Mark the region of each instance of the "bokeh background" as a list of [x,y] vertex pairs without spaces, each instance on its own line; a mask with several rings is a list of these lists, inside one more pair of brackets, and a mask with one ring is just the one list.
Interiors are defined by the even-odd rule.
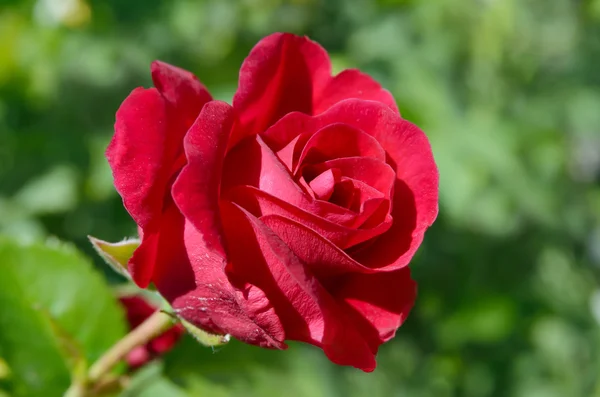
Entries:
[[[236,88],[238,68],[251,47],[262,37],[277,30],[309,35],[330,51],[336,71],[355,66],[372,75],[394,94],[404,117],[418,124],[429,135],[440,171],[440,214],[411,266],[420,292],[414,311],[393,341],[381,347],[376,372],[369,374],[332,365],[317,349],[294,343],[287,352],[268,351],[234,342],[213,351],[187,338],[161,361],[147,368],[122,396],[241,396],[438,397],[450,396],[579,397],[600,396],[600,0],[213,0],[1,0],[0,5],[0,233],[20,242],[45,241],[50,235],[75,244],[113,284],[118,281],[93,254],[85,236],[90,234],[113,242],[135,233],[134,227],[115,192],[103,152],[111,136],[116,108],[134,86],[151,86],[149,64],[157,58],[195,72],[217,98],[229,101]],[[21,374],[1,359],[3,348],[0,337],[0,395],[32,395],[13,384]],[[49,267],[43,255],[36,266]]]

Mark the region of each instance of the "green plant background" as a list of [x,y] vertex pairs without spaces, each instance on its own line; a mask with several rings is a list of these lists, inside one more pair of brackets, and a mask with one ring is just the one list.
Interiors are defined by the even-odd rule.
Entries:
[[[85,237],[90,234],[113,242],[136,232],[114,189],[104,155],[118,105],[135,86],[150,86],[149,63],[157,58],[194,71],[217,98],[229,101],[236,87],[238,68],[251,47],[262,37],[276,30],[307,34],[330,51],[336,71],[355,66],[373,75],[395,95],[403,116],[421,126],[430,138],[440,171],[440,214],[411,266],[420,291],[414,311],[395,339],[381,348],[376,372],[369,374],[332,365],[319,350],[294,343],[287,352],[268,351],[234,342],[213,351],[186,339],[162,360],[141,372],[122,396],[294,396],[442,397],[447,396],[584,397],[600,395],[600,0],[213,0],[0,0],[0,233],[9,237],[0,240],[0,396],[53,396],[69,385],[69,374],[123,334],[122,317],[101,277],[113,284],[120,282],[95,256]],[[60,245],[54,238],[71,242],[92,259],[85,259],[70,245]],[[77,348],[65,348],[65,338]]]

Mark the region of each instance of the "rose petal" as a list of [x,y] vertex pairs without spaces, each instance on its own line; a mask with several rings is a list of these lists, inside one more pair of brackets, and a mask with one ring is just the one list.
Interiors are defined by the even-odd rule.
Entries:
[[[124,206],[143,231],[144,239],[129,262],[129,270],[134,281],[143,288],[149,284],[153,273],[157,229],[151,224],[160,218],[168,170],[165,164],[165,147],[169,145],[169,138],[165,121],[167,116],[166,103],[157,89],[136,88],[125,100],[117,112],[114,135],[106,151],[106,156],[112,169],[116,189],[123,198]],[[144,163],[139,161],[145,159]]]
[[303,177],[300,177],[297,182],[308,194],[313,200],[317,198],[316,197],[315,194],[310,186]]
[[[315,122],[305,114],[297,112],[293,112],[286,115],[259,135],[273,151],[278,153],[285,149],[286,153],[291,151],[291,154],[287,154],[284,158],[292,164],[293,157],[296,145],[302,149],[310,137],[316,132],[315,127]],[[299,155],[301,150],[296,153]],[[291,170],[293,167],[287,167]],[[288,148],[285,146],[291,146]]]
[[129,262],[129,270],[133,279],[140,287],[145,288],[151,281],[153,272],[159,219],[163,206],[163,196],[173,172],[177,171],[177,160],[181,152],[182,138],[204,104],[210,97],[203,85],[190,73],[160,62],[153,62],[152,67],[153,80],[157,88],[134,90],[117,111],[114,136],[107,149],[106,155],[113,172],[116,188],[123,198],[125,207],[143,232],[144,239]]
[[302,189],[309,189],[308,185],[295,182],[287,168],[259,136],[247,138],[233,149],[228,152],[225,160],[221,190],[226,197],[229,189],[246,185],[256,187],[271,195],[332,222],[346,226],[361,224],[365,220],[354,212],[334,204],[319,200],[314,200],[308,192]]
[[393,338],[397,330],[408,316],[416,298],[416,283],[410,278],[410,270],[407,266],[393,272],[367,274],[350,274],[345,277],[336,279],[334,296],[348,305],[348,312],[353,313],[352,317],[375,351],[380,344]]
[[326,161],[318,164],[305,165],[302,169],[302,173],[307,179],[311,180],[311,176],[320,174],[325,170],[334,168],[339,169],[343,177],[363,182],[382,193],[385,198],[390,198],[396,175],[391,166],[383,162],[369,157],[346,157]]
[[320,94],[319,100],[315,102],[313,109],[313,114],[318,114],[325,111],[339,102],[346,99],[353,98],[376,101],[381,102],[397,113],[399,113],[395,100],[392,95],[370,76],[355,69],[349,69],[343,71],[331,79]]
[[[249,318],[245,306],[253,304],[252,300],[246,301],[233,290],[226,277],[224,271],[227,261],[223,244],[218,200],[219,194],[219,178],[228,138],[234,120],[232,107],[222,102],[213,101],[205,106],[186,136],[184,142],[187,164],[179,175],[172,188],[175,204],[167,205],[162,218],[162,230],[169,231],[160,235],[155,273],[155,282],[159,291],[172,305],[178,314],[193,324],[211,333],[222,334],[228,333],[241,340],[267,347],[283,348],[283,331],[274,312],[264,313],[262,318]],[[260,292],[255,291],[254,297],[260,297]]]
[[[294,154],[296,146],[301,136],[297,136],[289,142],[286,146],[279,150],[275,152],[277,156],[290,172],[293,170],[294,158]],[[271,147],[272,151],[274,149]]]
[[235,189],[232,189],[226,198],[236,203],[246,210],[257,216],[280,215],[291,220],[298,222],[315,231],[326,239],[328,244],[332,244],[344,249],[354,246],[381,234],[388,230],[391,225],[391,218],[369,229],[364,228],[362,229],[351,228],[331,222],[318,216],[311,212],[303,210],[285,201],[272,196],[267,193],[250,186],[240,186]]
[[312,135],[304,147],[295,165],[295,169],[305,163],[320,163],[329,160],[348,157],[364,157],[373,158],[385,163],[385,152],[373,137],[348,125],[336,123],[337,124],[331,124],[319,130]]
[[224,159],[228,140],[234,120],[233,108],[224,102],[213,101],[206,104],[195,122],[189,130],[184,140],[184,147],[187,164],[182,170],[174,184],[172,190],[173,199],[182,213],[196,228],[202,236],[207,248],[214,250],[222,256],[226,256],[222,239],[222,228],[220,223],[219,206],[220,185]]
[[345,208],[352,210],[350,207],[355,200],[355,196],[356,192],[353,184],[351,180],[347,179],[341,181],[335,185],[334,190],[331,197],[329,201],[330,202],[339,206]]
[[337,169],[328,169],[322,173],[312,180],[309,184],[310,188],[314,193],[316,197],[322,200],[327,201],[331,197],[336,183],[340,181],[341,172]]
[[184,127],[184,131],[194,122],[198,115],[204,104],[212,100],[212,97],[204,85],[199,81],[195,75],[190,72],[166,63],[159,61],[154,61],[151,65],[152,78],[154,85],[159,91],[168,103],[176,109],[177,113],[176,118],[178,122],[182,123]]
[[353,199],[348,208],[356,212],[361,213],[364,209],[365,203],[374,199],[379,199],[386,198],[383,193],[376,189],[359,180],[354,179],[343,176],[344,177],[340,177],[340,182],[349,182],[352,186],[354,190]]
[[[434,222],[438,211],[438,173],[427,137],[420,129],[402,118],[388,107],[377,102],[354,99],[347,99],[337,104],[318,116],[311,116],[295,113],[287,115],[271,128],[274,132],[286,127],[293,131],[314,131],[334,123],[342,123],[350,125],[374,137],[386,151],[387,162],[396,173],[396,179],[393,185],[394,194],[391,214],[394,219],[392,228],[377,239],[369,250],[362,250],[356,259],[369,266],[389,270],[397,269],[408,264],[422,241],[425,230]],[[340,168],[340,164],[330,160],[319,169],[311,170],[315,176],[329,168]],[[265,139],[275,141],[267,131]],[[352,175],[354,179],[362,180],[373,186],[364,179]],[[355,168],[348,164],[348,171]],[[375,161],[366,157],[363,161]],[[345,158],[338,161],[349,161]],[[363,167],[367,172],[369,167]]]
[[299,222],[290,218],[276,214],[261,216],[260,220],[278,235],[298,257],[321,280],[351,272],[366,273],[371,273],[375,271],[355,261],[318,230],[314,230]]
[[281,240],[259,220],[239,207],[232,203],[225,212],[228,218],[226,229],[229,241],[241,242],[242,246],[232,252],[232,262],[231,273],[256,285],[266,292],[279,315],[285,329],[287,340],[298,340],[321,347],[330,360],[341,365],[350,365],[371,372],[375,367],[374,355],[364,338],[356,329],[348,316],[305,266]]
[[306,38],[284,33],[275,33],[261,40],[252,50],[241,66],[238,89],[233,99],[233,105],[240,114],[239,136],[235,136],[234,140],[240,140],[246,136],[260,133],[284,115],[293,111],[300,111],[308,114],[312,113],[314,86],[322,86],[328,79],[330,72],[328,55],[322,47]]
[[[163,176],[162,161],[164,157],[164,148],[168,139],[164,120],[166,116],[166,105],[164,99],[155,88],[150,89],[136,88],[123,102],[116,114],[115,133],[106,151],[106,156],[113,172],[115,187],[122,197],[125,206],[133,218],[142,228],[152,220],[162,203],[162,191],[163,185],[155,182]],[[139,158],[147,159],[141,168]]]
[[318,44],[305,37],[296,36],[288,33],[275,33],[261,40],[252,50],[240,68],[239,86],[233,100],[233,105],[240,114],[240,124],[236,127],[230,148],[247,136],[261,133],[283,116],[294,111],[310,114],[321,113],[338,101],[349,98],[360,98],[381,101],[396,110],[395,102],[389,93],[370,77],[357,71],[349,70],[341,73],[335,77],[331,77],[331,65],[327,52]]
[[297,206],[303,206],[310,202],[310,196],[293,180],[289,171],[260,137],[256,136],[248,138],[228,153],[225,163],[223,174],[223,192],[233,187],[241,185],[247,185],[256,187],[263,191]]
[[[348,100],[337,105],[323,115],[321,122],[325,124],[335,121],[348,123],[374,136],[386,151],[389,163],[396,172],[391,215],[394,221],[390,230],[378,238],[370,249],[359,254],[356,259],[368,266],[376,268],[397,269],[408,264],[423,240],[424,232],[433,222],[437,216],[438,208],[438,173],[428,139],[418,127],[400,117],[388,108],[375,102],[355,100]],[[337,163],[330,166],[341,167]]]
[[[271,310],[256,310],[267,299],[259,288],[254,288],[248,298],[234,290],[225,274],[226,259],[213,249],[206,246],[203,235],[189,222],[181,214],[175,205],[171,204],[167,208],[162,219],[169,224],[162,224],[169,233],[162,233],[158,253],[155,274],[155,283],[158,290],[170,303],[177,314],[194,325],[210,333],[217,334],[228,334],[247,343],[269,348],[286,348],[283,329],[276,314]],[[250,317],[249,313],[259,313]]]

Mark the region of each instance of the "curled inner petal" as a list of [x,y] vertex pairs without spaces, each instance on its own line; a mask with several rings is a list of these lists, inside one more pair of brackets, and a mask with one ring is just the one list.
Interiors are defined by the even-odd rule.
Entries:
[[344,124],[336,123],[327,126],[319,130],[310,137],[303,148],[296,146],[297,150],[301,149],[301,153],[297,161],[297,168],[305,163],[307,164],[318,163],[339,158],[350,157],[366,157],[385,162],[385,152],[376,140],[371,136],[351,126]]
[[391,217],[380,219],[380,223],[373,223],[372,227],[368,228],[349,227],[341,225],[323,218],[313,213],[294,206],[267,193],[250,186],[240,186],[229,191],[225,199],[230,200],[254,215],[260,217],[271,215],[279,215],[288,219],[293,220],[315,231],[333,244],[343,249],[348,248],[366,241],[383,233],[391,227]]
[[309,184],[310,189],[314,192],[315,197],[327,201],[331,196],[337,183],[340,181],[341,174],[340,169],[329,169],[325,171],[312,180]]

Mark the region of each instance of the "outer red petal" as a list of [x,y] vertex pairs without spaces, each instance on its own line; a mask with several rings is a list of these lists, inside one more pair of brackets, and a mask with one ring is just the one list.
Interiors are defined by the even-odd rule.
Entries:
[[323,90],[314,105],[313,114],[318,114],[325,111],[339,102],[346,99],[353,98],[378,101],[386,105],[398,113],[396,102],[390,92],[382,88],[380,84],[373,80],[370,76],[355,69],[344,70],[344,71],[332,78]]
[[[157,89],[136,88],[117,110],[114,136],[107,149],[106,155],[113,172],[115,187],[122,197],[125,207],[144,233],[144,240],[155,240],[152,224],[160,215],[166,181],[165,163],[170,167],[169,160],[165,159],[164,149],[167,145],[168,136],[167,129],[167,105]],[[148,286],[152,276],[155,251],[155,242],[145,242],[136,252],[130,263],[130,271],[134,280],[142,287]]]
[[[261,290],[255,289],[245,298],[233,290],[224,273],[227,262],[223,241],[219,202],[220,178],[228,139],[234,119],[232,107],[223,102],[212,101],[205,105],[197,119],[186,135],[184,145],[187,163],[172,186],[173,198],[183,216],[174,215],[174,223],[167,228],[168,235],[162,238],[160,262],[158,266],[155,281],[159,290],[171,303],[181,316],[209,332],[228,333],[246,342],[267,347],[283,348],[283,332],[277,316],[267,310],[254,310],[266,300]],[[248,312],[258,313],[254,318],[249,317]]]
[[234,119],[233,108],[224,102],[213,101],[206,104],[195,122],[189,130],[184,140],[185,155],[187,159],[187,164],[182,170],[172,188],[173,199],[187,220],[191,222],[201,234],[207,249],[216,251],[221,256],[225,255],[222,238],[222,230],[219,211],[219,201],[221,177],[227,145]]
[[339,101],[349,98],[360,98],[381,101],[397,111],[394,98],[369,76],[354,70],[347,70],[334,77],[331,76],[331,65],[327,52],[318,44],[305,37],[296,36],[288,33],[275,33],[261,40],[252,50],[240,69],[239,86],[233,100],[233,105],[241,114],[239,128],[236,129],[231,146],[248,135],[259,134],[286,114],[295,111],[311,114],[319,114]]
[[161,93],[167,102],[177,109],[177,116],[181,118],[181,122],[189,127],[193,123],[202,107],[206,103],[213,99],[204,85],[199,81],[195,75],[190,72],[172,65],[159,61],[154,61],[151,66],[152,78],[154,85]]
[[135,282],[141,287],[146,287],[151,281],[155,262],[160,220],[165,192],[173,173],[179,171],[178,159],[182,153],[182,138],[206,101],[210,99],[210,95],[205,88],[191,73],[161,62],[153,62],[152,67],[152,75],[156,88],[146,89],[139,88],[133,91],[123,103],[117,113],[115,127],[115,133],[106,154],[114,176],[116,188],[123,198],[125,206],[142,231],[143,237],[142,243],[131,259],[129,265],[130,271]]
[[372,346],[376,349],[378,345],[393,338],[397,330],[407,318],[416,298],[416,283],[411,279],[409,266],[392,272],[368,274],[350,274],[343,278],[337,279],[332,294],[338,299],[346,303],[357,324]]
[[239,84],[238,89],[233,99],[233,105],[240,114],[240,133],[246,136],[260,133],[280,118],[289,112],[296,111],[311,114],[313,105],[313,93],[316,84],[319,91],[330,76],[330,63],[327,53],[322,47],[306,38],[284,33],[275,33],[261,40],[252,50],[240,68]]
[[350,317],[283,241],[259,220],[246,211],[231,203],[224,212],[228,218],[226,229],[229,239],[240,243],[232,252],[231,279],[238,277],[264,290],[275,310],[279,314],[286,333],[286,339],[302,341],[321,347],[330,360],[341,365],[350,365],[371,372],[375,367],[375,360],[372,350],[363,336],[355,327]]
[[[136,222],[143,228],[152,220],[161,203],[160,187],[154,182],[162,176],[162,162],[167,138],[166,125],[166,104],[163,98],[157,90],[153,88],[149,89],[137,88],[127,97],[118,110],[116,116],[115,133],[107,149],[106,156],[113,171],[115,187],[122,196],[125,206]],[[143,157],[146,161],[140,166]]]
[[174,205],[170,205],[163,217],[165,229],[169,233],[162,233],[155,275],[155,284],[161,295],[167,299],[178,314],[191,323],[209,332],[216,334],[228,334],[247,343],[269,348],[285,348],[283,329],[275,312],[262,306],[267,299],[259,288],[252,288],[245,297],[238,291],[234,290],[224,271],[227,262],[225,258],[214,250],[207,247],[204,241],[204,236],[188,221],[183,216]]

